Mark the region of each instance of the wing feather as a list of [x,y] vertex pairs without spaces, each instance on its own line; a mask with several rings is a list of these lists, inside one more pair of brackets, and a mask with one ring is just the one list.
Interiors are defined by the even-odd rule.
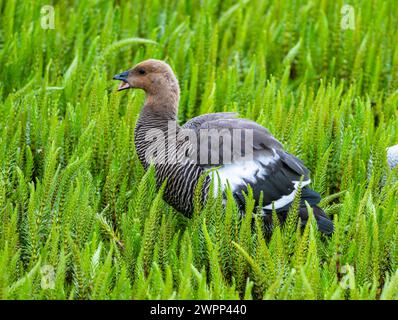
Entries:
[[[222,154],[225,140],[221,139],[214,149],[209,140],[206,149],[198,143],[198,154],[207,153],[199,159],[207,159],[207,163],[201,163],[196,159],[200,165],[209,168],[222,165],[217,171],[224,189],[226,185],[230,185],[235,197],[241,205],[244,205],[244,193],[248,193],[248,185],[252,189],[254,199],[258,202],[263,192],[263,205],[265,211],[271,211],[273,201],[277,213],[286,210],[291,204],[300,183],[303,188],[302,197],[302,205],[306,199],[312,206],[320,202],[320,195],[306,187],[310,182],[309,171],[300,159],[284,151],[282,144],[275,138],[271,134],[267,129],[253,121],[245,119],[237,118],[237,113],[217,113],[199,116],[186,123],[183,128],[195,130],[199,139],[201,129],[229,130],[232,136],[233,129],[252,130],[252,139],[250,147],[253,153],[253,159],[241,162],[233,160],[231,164],[225,162]],[[209,150],[219,153],[220,162],[212,164],[208,156]],[[240,136],[245,140],[245,135]]]

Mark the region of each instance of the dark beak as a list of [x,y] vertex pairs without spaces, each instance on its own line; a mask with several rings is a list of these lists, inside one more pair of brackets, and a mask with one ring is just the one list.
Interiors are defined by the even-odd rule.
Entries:
[[125,71],[125,72],[118,74],[113,77],[113,80],[120,80],[126,82],[127,82],[128,72],[129,71]]
[[118,90],[119,91],[131,88],[127,80],[128,74],[130,72],[126,71],[125,72],[118,74],[113,77],[113,80],[119,80],[123,82],[119,85]]

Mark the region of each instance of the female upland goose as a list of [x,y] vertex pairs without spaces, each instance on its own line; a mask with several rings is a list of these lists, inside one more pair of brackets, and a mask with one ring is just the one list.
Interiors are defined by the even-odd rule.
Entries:
[[[113,79],[122,81],[118,89],[142,88],[146,93],[146,99],[135,129],[135,143],[138,157],[146,170],[152,162],[155,166],[158,187],[167,179],[164,194],[165,201],[187,216],[191,216],[193,212],[194,191],[201,175],[207,170],[211,172],[205,178],[202,188],[202,200],[204,201],[209,193],[211,181],[214,180],[215,189],[224,192],[228,184],[241,210],[244,210],[245,202],[244,193],[247,193],[249,184],[257,206],[262,201],[264,221],[267,230],[271,230],[273,207],[282,223],[286,218],[287,212],[293,201],[298,188],[302,187],[301,202],[299,213],[303,226],[307,222],[308,216],[305,201],[312,207],[319,230],[326,234],[333,233],[333,224],[318,206],[320,195],[307,187],[310,182],[309,171],[299,159],[283,150],[282,145],[263,127],[253,121],[237,118],[236,113],[218,113],[202,115],[191,120],[181,127],[177,123],[177,115],[180,92],[178,82],[170,66],[162,61],[151,59],[140,63],[128,71],[115,75]],[[220,133],[215,145],[211,140]],[[241,156],[246,152],[248,156]]]

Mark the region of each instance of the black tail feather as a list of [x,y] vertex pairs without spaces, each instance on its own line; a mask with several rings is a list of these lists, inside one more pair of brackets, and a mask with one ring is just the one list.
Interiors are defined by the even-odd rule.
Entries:
[[[312,206],[314,216],[317,222],[318,230],[326,235],[331,235],[334,230],[334,226],[332,222],[321,208],[316,205]],[[308,218],[308,211],[306,206],[301,206],[299,209],[299,215],[303,228],[307,224]],[[272,214],[264,214],[264,224],[267,232],[272,232]],[[282,212],[278,212],[277,215],[280,223],[283,225],[287,218],[288,211],[284,211]]]
[[[316,206],[312,206],[314,216],[316,220],[319,231],[327,235],[331,235],[334,231],[334,227],[333,222],[329,219],[325,213],[320,207]],[[308,220],[308,212],[306,207],[300,207],[299,214],[303,226],[305,226]]]

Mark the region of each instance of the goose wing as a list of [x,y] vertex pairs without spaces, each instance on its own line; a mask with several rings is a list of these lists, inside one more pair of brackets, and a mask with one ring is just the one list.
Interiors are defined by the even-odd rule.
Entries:
[[218,120],[223,119],[233,119],[237,117],[239,113],[233,112],[218,112],[220,113],[205,114],[194,118],[185,123],[182,127],[186,129],[189,129],[198,130],[204,123]]
[[[244,198],[243,193],[248,191],[248,185],[252,188],[254,200],[259,201],[262,192],[264,210],[272,210],[273,206],[277,211],[285,211],[293,201],[299,185],[304,188],[302,192],[302,203],[305,199],[313,206],[321,200],[319,194],[305,187],[310,183],[309,171],[300,159],[285,151],[281,143],[265,128],[255,122],[246,119],[223,117],[211,117],[205,116],[195,128],[199,137],[201,130],[211,130],[206,143],[202,141],[198,144],[199,165],[208,168],[218,167],[216,176],[213,172],[212,178],[217,187],[219,182],[223,191],[228,184],[239,203],[244,205]],[[223,134],[219,135],[219,143],[212,143],[211,139],[216,131],[230,132],[232,139],[240,138],[238,151],[233,149],[234,142],[227,144],[227,140]],[[232,159],[225,159],[225,148],[231,148]],[[218,160],[214,164],[211,160],[211,153],[218,153]],[[249,157],[234,157],[238,154],[242,155],[248,149],[251,153]],[[208,159],[204,163],[199,160]]]

